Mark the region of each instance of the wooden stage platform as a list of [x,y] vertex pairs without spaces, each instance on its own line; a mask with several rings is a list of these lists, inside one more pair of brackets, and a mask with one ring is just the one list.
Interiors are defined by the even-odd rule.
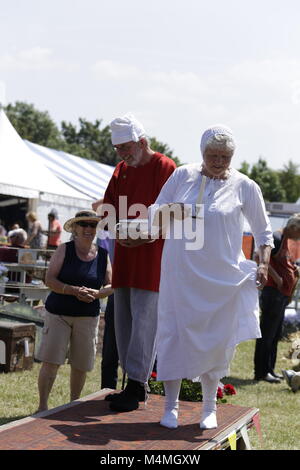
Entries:
[[218,405],[217,412],[219,428],[211,430],[200,430],[199,425],[201,403],[181,401],[180,406],[179,425],[177,429],[170,430],[158,425],[162,414],[164,396],[150,395],[147,405],[141,404],[139,409],[128,413],[120,413],[112,412],[109,408],[109,403],[104,400],[105,395],[111,392],[108,388],[98,392],[66,405],[7,424],[0,427],[0,450],[70,450],[127,451],[138,450],[147,452],[152,450],[187,451],[235,448],[232,438],[236,443],[237,449],[249,448],[247,436],[247,429],[252,426],[258,417],[259,410],[255,408],[249,408],[226,404]]

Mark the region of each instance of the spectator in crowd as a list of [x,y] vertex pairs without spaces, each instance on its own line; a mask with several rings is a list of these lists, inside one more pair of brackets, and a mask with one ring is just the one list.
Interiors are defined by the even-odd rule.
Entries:
[[[160,264],[163,240],[157,240],[151,244],[144,244],[145,240],[116,239],[113,268],[114,303],[116,339],[120,363],[128,378],[127,387],[119,394],[111,394],[106,397],[110,402],[110,408],[115,411],[127,412],[138,408],[139,402],[146,399],[145,388],[152,370],[156,352],[157,306],[160,272]],[[118,221],[121,213],[121,197],[126,197],[128,210],[135,204],[143,205],[147,214],[147,207],[154,202],[162,187],[176,167],[173,160],[151,149],[143,127],[134,116],[129,114],[113,120],[110,125],[112,143],[118,155],[122,160],[116,167],[104,196],[104,203],[109,204],[115,208]],[[127,213],[124,218],[130,218]]]
[[18,262],[18,248],[24,248],[27,239],[27,235],[24,229],[18,228],[20,229],[11,230],[8,234],[8,240],[11,246],[2,246],[0,249],[0,261],[16,263]]
[[285,310],[291,299],[299,278],[299,269],[295,263],[291,260],[288,243],[289,240],[300,240],[300,214],[294,214],[288,221],[283,231],[278,231],[273,234],[275,246],[271,253],[268,280],[261,294],[260,300],[261,314],[260,325],[262,337],[257,339],[254,358],[255,380],[262,380],[272,383],[280,383],[280,377],[275,371],[278,343],[281,336]]
[[51,290],[45,305],[47,311],[41,344],[37,357],[42,363],[38,381],[40,401],[38,411],[48,410],[48,398],[56,377],[59,366],[64,364],[69,346],[69,362],[71,366],[70,393],[71,401],[78,399],[85,383],[87,372],[93,369],[96,350],[96,342],[98,331],[98,322],[100,310],[99,299],[111,295],[111,269],[106,250],[96,246],[93,242],[99,218],[94,211],[86,210],[78,213],[64,224],[64,229],[73,234],[73,240],[58,246],[55,252],[52,256],[46,278],[46,284]]
[[41,249],[42,247],[42,238],[43,240],[42,233],[42,226],[40,222],[37,217],[36,213],[32,211],[31,211],[26,214],[26,218],[28,222],[28,235],[27,244],[33,249]]
[[[219,380],[226,375],[235,347],[239,342],[258,337],[260,333],[258,318],[258,287],[263,286],[267,279],[268,264],[273,238],[260,189],[256,183],[230,166],[235,148],[235,142],[231,129],[221,125],[208,128],[201,137],[202,163],[180,166],[170,177],[162,189],[155,203],[159,208],[154,205],[154,224],[163,229],[162,220],[158,215],[174,207],[174,216],[171,220],[170,234],[183,224],[182,237],[169,236],[165,241],[162,258],[158,314],[157,380],[163,380],[165,391],[165,411],[161,421],[162,426],[175,429],[178,425],[178,399],[182,378],[201,380],[203,399],[200,429],[209,429],[217,427],[216,398]],[[243,224],[244,216],[248,220],[259,250],[259,267],[252,260],[246,260],[242,252]],[[195,203],[200,204],[188,217],[187,206],[194,207]],[[194,230],[186,231],[192,221]],[[204,215],[197,212],[202,206]],[[203,243],[197,238],[202,234]],[[175,212],[179,206],[179,215]],[[190,237],[194,232],[194,240]]]
[[[27,234],[24,229],[18,228],[20,229],[11,230],[8,234],[8,240],[11,246],[0,246],[0,261],[10,263],[18,263],[18,254],[19,248],[25,248],[25,244],[27,239]],[[21,272],[14,272],[13,270],[8,272],[7,276],[10,281],[20,282],[21,278]],[[17,288],[11,287],[7,290],[9,294],[19,292]],[[27,273],[25,278],[27,283],[31,282],[32,279]]]
[[48,231],[43,233],[46,233],[48,236],[47,248],[50,249],[54,250],[61,244],[61,240],[62,226],[58,218],[58,214],[56,209],[53,209],[49,212],[48,217]]
[[8,239],[10,243],[11,246],[14,247],[24,248],[27,241],[27,234],[25,230],[21,228],[16,228],[18,229],[11,230],[8,234]]

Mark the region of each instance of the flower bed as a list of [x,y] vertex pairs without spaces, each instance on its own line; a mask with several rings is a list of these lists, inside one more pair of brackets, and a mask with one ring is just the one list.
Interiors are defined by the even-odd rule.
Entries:
[[[185,401],[202,401],[203,398],[202,393],[201,382],[192,382],[191,380],[183,379],[181,384],[181,388],[180,392],[179,399]],[[221,403],[226,403],[227,401],[226,396],[236,395],[236,391],[232,384],[225,384],[225,385],[220,382],[217,392],[217,401]],[[156,372],[152,372],[151,377],[149,381],[150,393],[164,395],[163,382],[156,381]]]

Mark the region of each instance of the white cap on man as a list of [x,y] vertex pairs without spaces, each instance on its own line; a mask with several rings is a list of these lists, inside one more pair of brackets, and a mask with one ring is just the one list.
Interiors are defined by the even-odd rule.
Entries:
[[128,113],[122,117],[117,118],[113,120],[110,124],[111,132],[111,140],[113,145],[117,145],[125,143],[132,141],[137,142],[143,137],[145,136],[145,131],[143,125],[138,121],[136,119],[132,114]]

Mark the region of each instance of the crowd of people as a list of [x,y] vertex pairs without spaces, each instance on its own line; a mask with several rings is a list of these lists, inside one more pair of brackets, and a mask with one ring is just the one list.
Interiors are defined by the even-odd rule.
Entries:
[[[275,371],[276,353],[286,307],[290,300],[299,276],[297,268],[289,256],[288,239],[300,240],[300,214],[292,216],[283,232],[273,234],[260,188],[255,182],[232,167],[236,144],[233,132],[223,124],[209,127],[201,136],[199,163],[177,167],[172,159],[151,149],[143,125],[129,114],[111,121],[111,141],[120,160],[114,171],[103,198],[93,204],[93,210],[80,211],[64,224],[64,230],[72,234],[70,242],[59,244],[60,225],[55,209],[49,214],[48,247],[55,248],[45,280],[51,291],[45,305],[47,311],[40,351],[37,356],[42,363],[39,376],[40,411],[48,409],[48,400],[59,366],[63,364],[67,356],[71,367],[70,400],[78,399],[83,388],[87,372],[93,368],[99,313],[99,299],[108,297],[106,311],[101,373],[101,388],[117,388],[118,362],[127,378],[126,387],[120,392],[106,395],[106,400],[111,411],[128,412],[138,409],[140,402],[147,400],[148,381],[157,359],[157,379],[163,381],[165,393],[164,409],[160,423],[163,427],[176,428],[178,424],[180,382],[185,378],[201,382],[203,397],[202,413],[199,422],[201,430],[218,427],[216,400],[219,381],[226,375],[237,344],[250,339],[256,339],[254,366],[256,379],[278,384],[281,379]],[[249,223],[256,245],[256,260],[247,260],[242,251],[244,216]],[[36,248],[44,231],[33,212],[26,215],[29,223],[27,243]],[[136,236],[128,233],[124,238],[120,225],[138,217],[148,220],[149,230]],[[294,391],[300,379],[294,371],[283,371],[283,376]],[[109,210],[114,213],[114,226],[121,229],[111,232]],[[104,234],[94,242],[99,221]],[[21,246],[27,240],[17,239]],[[127,209],[124,214],[124,197]]]
[[62,226],[58,218],[57,210],[54,208],[48,213],[48,227],[44,230],[35,212],[29,211],[26,215],[27,228],[26,230],[17,223],[12,224],[9,230],[6,229],[4,225],[0,225],[0,246],[13,246],[28,247],[32,249],[40,249],[44,248],[51,249],[55,249],[60,245],[61,241]]

